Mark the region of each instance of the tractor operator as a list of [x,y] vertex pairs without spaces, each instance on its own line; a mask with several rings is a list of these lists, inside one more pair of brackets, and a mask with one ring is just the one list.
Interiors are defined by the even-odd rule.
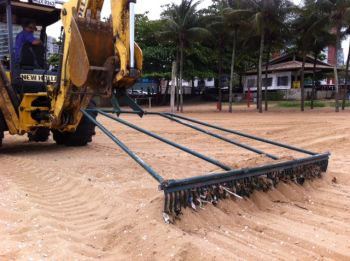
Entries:
[[25,44],[28,44],[34,46],[39,46],[43,45],[41,40],[34,37],[34,32],[38,30],[37,29],[35,22],[30,21],[26,21],[23,25],[23,30],[17,35],[15,45],[15,60],[16,64],[19,64],[20,62],[22,49]]

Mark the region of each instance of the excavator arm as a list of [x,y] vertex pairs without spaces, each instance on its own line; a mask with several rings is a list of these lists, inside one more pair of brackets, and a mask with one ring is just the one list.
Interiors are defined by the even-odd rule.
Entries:
[[142,68],[142,52],[134,40],[134,10],[135,0],[111,0],[111,18],[101,20],[101,11],[104,1],[80,0],[72,0],[64,4],[61,15],[64,31],[63,44],[61,50],[61,74],[58,82],[52,92],[55,96],[52,101],[53,128],[61,129],[67,131],[73,131],[80,122],[82,115],[80,110],[86,108],[94,95],[111,97],[115,94],[123,92],[132,86],[140,75]]

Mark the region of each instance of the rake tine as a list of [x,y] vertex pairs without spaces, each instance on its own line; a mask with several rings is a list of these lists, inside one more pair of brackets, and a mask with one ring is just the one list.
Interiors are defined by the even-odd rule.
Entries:
[[170,199],[169,204],[169,213],[172,213],[174,209],[174,198],[173,193],[170,193],[169,195]]
[[169,204],[169,197],[168,193],[165,193],[164,206],[164,213],[170,213]]
[[226,187],[222,187],[226,192],[235,197],[239,199],[243,199],[244,198],[240,196],[235,193],[234,193],[227,188]]
[[184,191],[183,206],[185,208],[187,208],[188,204],[189,196],[189,191],[187,190]]
[[178,216],[182,214],[181,209],[180,193],[181,192],[175,192],[175,198],[176,196],[175,203],[175,212],[176,216]]

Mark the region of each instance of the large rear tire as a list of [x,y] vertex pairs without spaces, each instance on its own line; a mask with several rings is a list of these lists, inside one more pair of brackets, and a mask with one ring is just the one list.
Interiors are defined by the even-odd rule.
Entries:
[[4,133],[7,129],[7,126],[4,118],[0,110],[0,146],[1,148],[4,137]]
[[2,142],[3,142],[4,135],[3,131],[0,131],[0,148],[2,146]]
[[[89,143],[92,142],[92,138],[95,134],[95,126],[97,126],[84,116],[83,116],[75,132],[74,133],[66,132],[61,132],[56,130],[52,131],[53,133],[53,138],[58,145],[73,146],[77,147],[81,146],[85,146]],[[97,113],[93,112],[89,112],[90,116],[91,115],[95,120],[97,116]],[[96,106],[94,102],[90,102],[88,108],[95,108],[95,105]]]

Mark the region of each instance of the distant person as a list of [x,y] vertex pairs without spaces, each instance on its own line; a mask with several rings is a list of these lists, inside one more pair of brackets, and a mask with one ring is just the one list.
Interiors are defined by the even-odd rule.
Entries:
[[41,46],[43,42],[39,39],[35,38],[34,33],[37,29],[35,22],[32,22],[28,21],[23,24],[23,30],[17,35],[15,45],[15,60],[16,64],[19,64],[20,62],[22,49],[25,44],[28,44],[32,46]]

